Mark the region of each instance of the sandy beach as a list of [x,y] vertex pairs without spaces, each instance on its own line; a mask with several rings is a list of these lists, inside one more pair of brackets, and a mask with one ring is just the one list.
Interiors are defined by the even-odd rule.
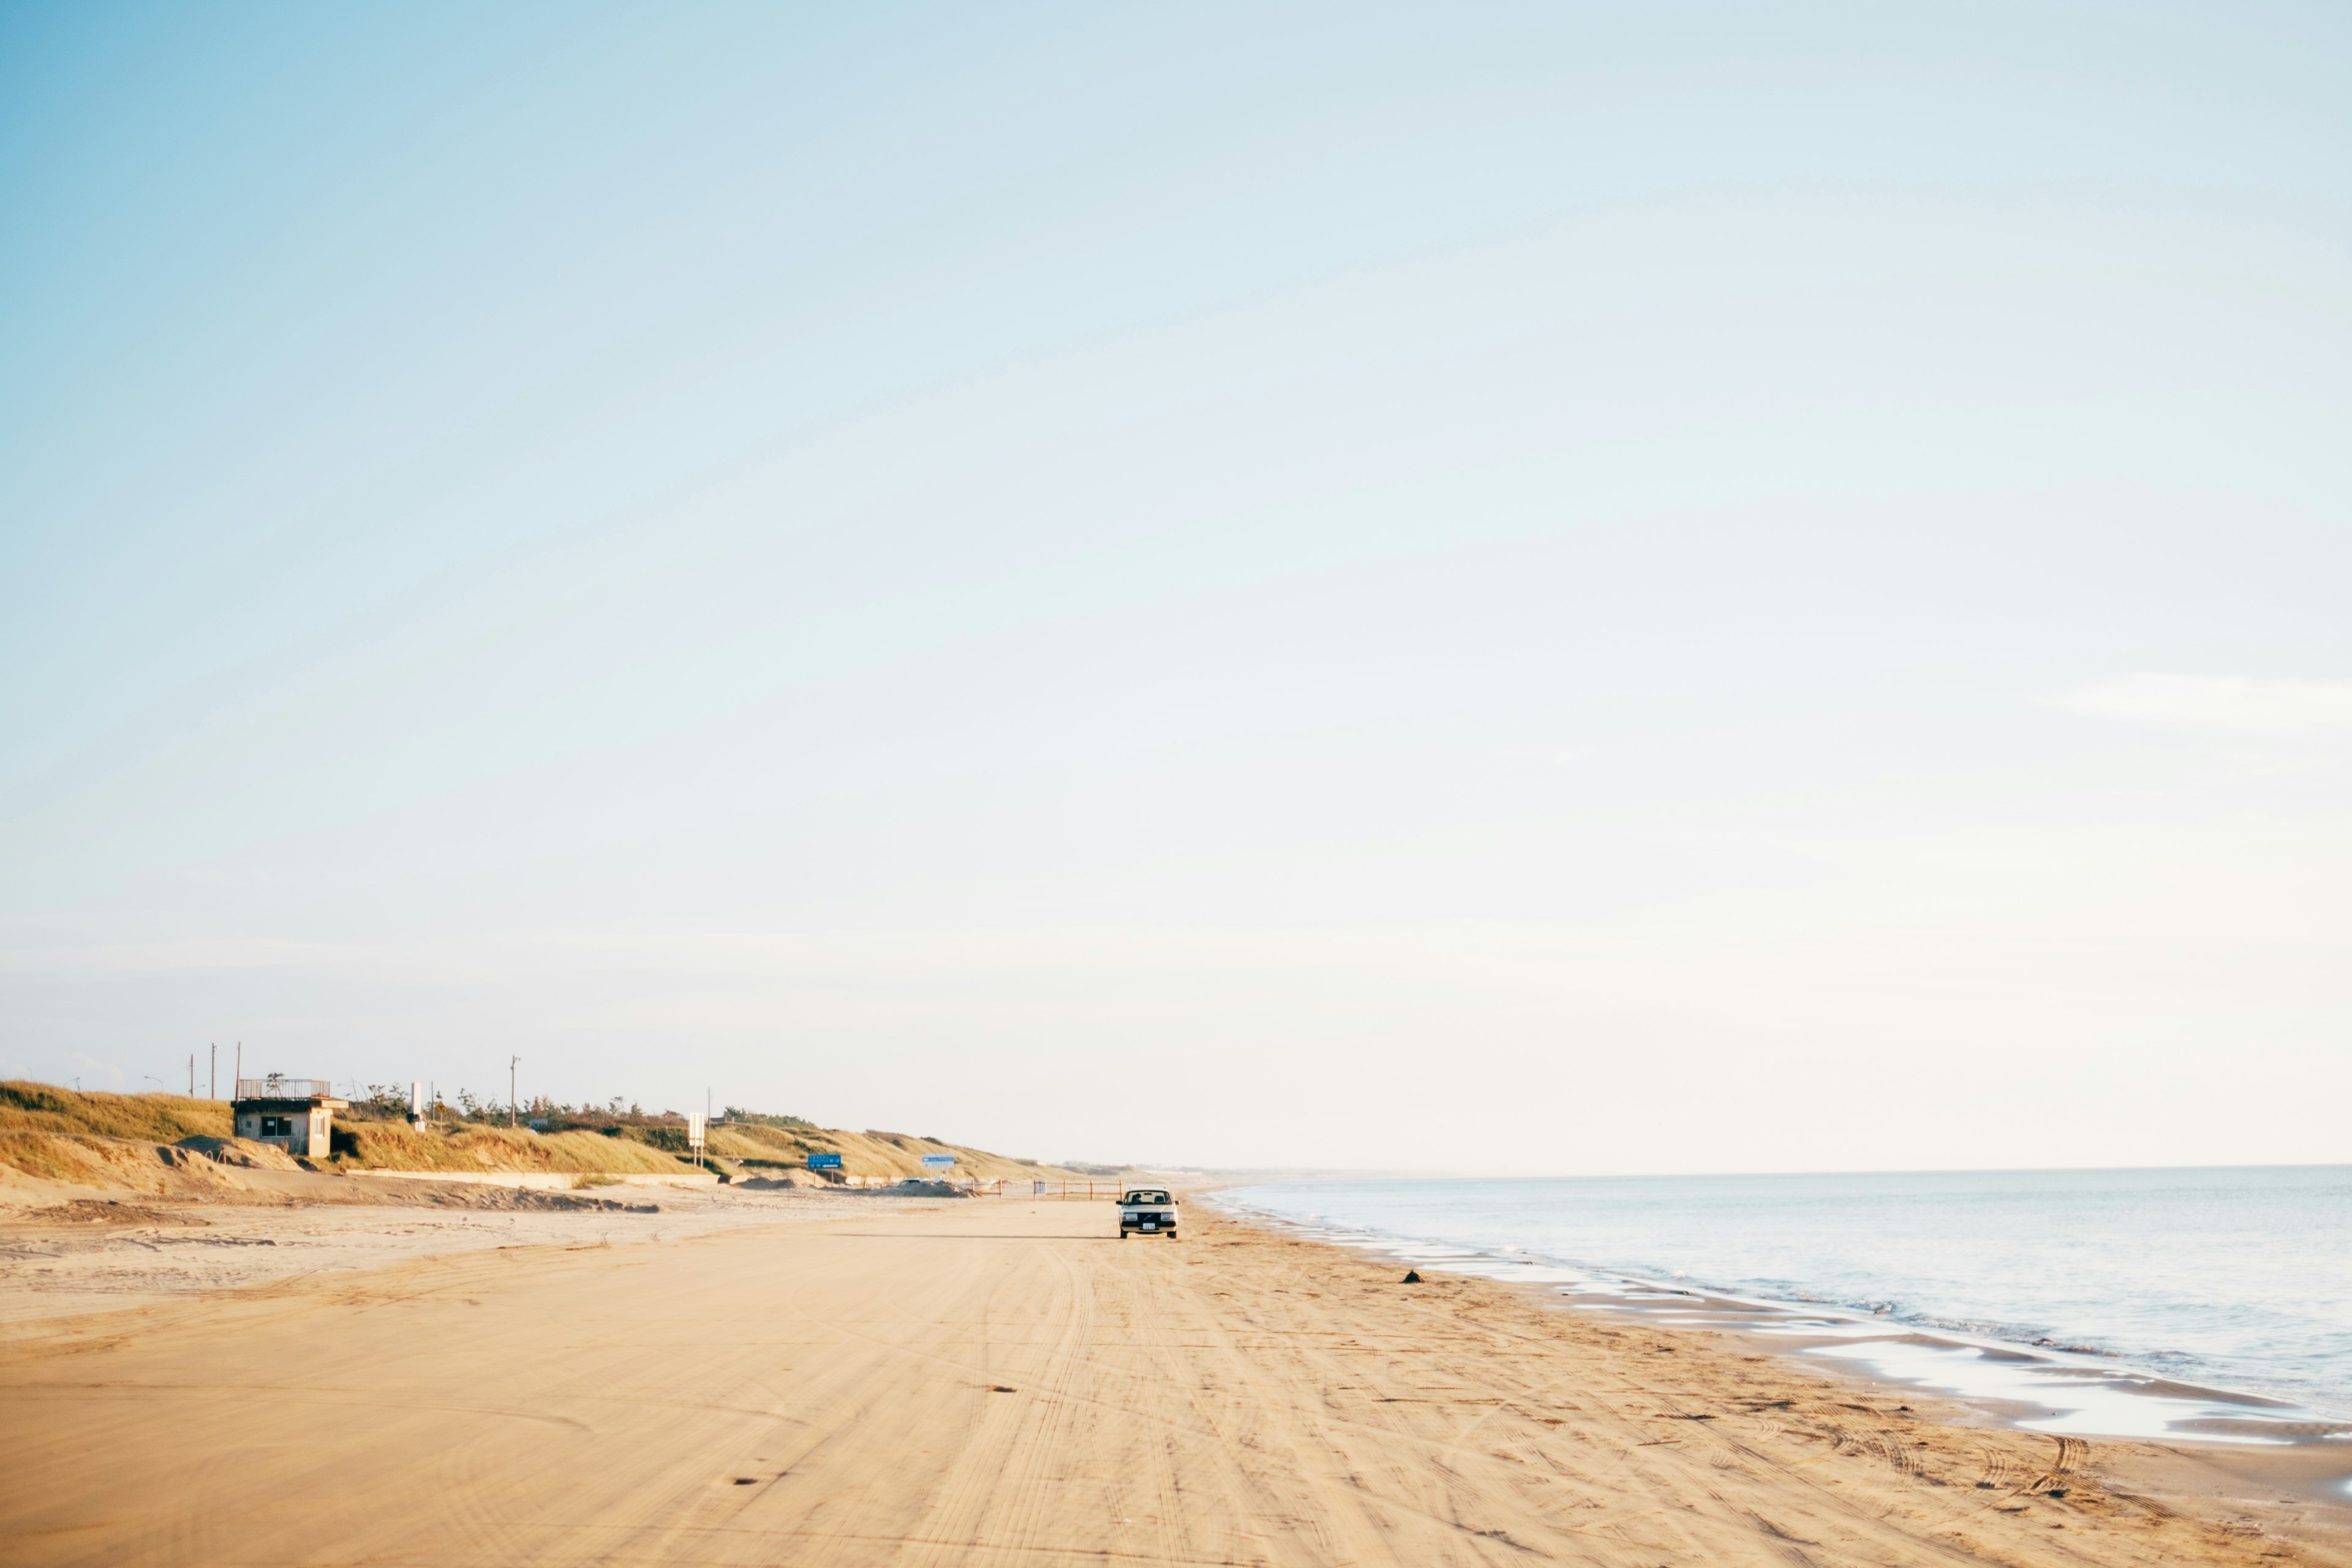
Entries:
[[[2192,1449],[2020,1434],[1835,1382],[1730,1338],[1564,1312],[1489,1282],[1437,1276],[1410,1287],[1385,1265],[1192,1209],[1185,1240],[1112,1240],[1103,1205],[1007,1200],[910,1205],[881,1198],[765,1209],[715,1201],[632,1244],[622,1224],[666,1216],[546,1215],[501,1242],[358,1270],[314,1269],[98,1312],[28,1313],[22,1261],[8,1269],[12,1322],[0,1353],[0,1532],[14,1563],[2264,1563],[2352,1561],[2331,1515]],[[226,1222],[313,1227],[335,1216],[291,1209]]]
[[[405,1262],[480,1250],[656,1243],[751,1226],[869,1212],[877,1200],[823,1190],[748,1194],[738,1189],[622,1190],[622,1196],[541,1195],[502,1187],[407,1183],[388,1192],[372,1182],[298,1175],[281,1179],[293,1194],[275,1202],[262,1177],[248,1173],[241,1202],[190,1201],[186,1195],[137,1194],[68,1196],[47,1205],[0,1207],[0,1342],[57,1332],[84,1314],[173,1306],[226,1291],[382,1268]],[[935,1205],[938,1200],[889,1196],[893,1212]],[[344,1201],[316,1201],[322,1192]]]

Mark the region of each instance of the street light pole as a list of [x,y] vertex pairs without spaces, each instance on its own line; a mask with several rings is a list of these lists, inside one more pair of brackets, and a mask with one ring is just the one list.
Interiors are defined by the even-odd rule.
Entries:
[[510,1055],[510,1086],[509,1105],[510,1114],[509,1121],[510,1128],[518,1125],[516,1082],[516,1068],[520,1059],[519,1055]]

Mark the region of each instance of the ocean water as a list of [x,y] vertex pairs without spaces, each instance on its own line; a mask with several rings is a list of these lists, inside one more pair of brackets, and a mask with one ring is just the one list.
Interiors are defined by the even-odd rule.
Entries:
[[[2105,1366],[2287,1402],[2317,1415],[2352,1421],[2352,1166],[1922,1173],[1611,1178],[1315,1180],[1254,1184],[1218,1194],[1221,1201],[1361,1245],[1389,1244],[1404,1255],[1516,1266],[1523,1278],[1583,1281],[1591,1289],[1628,1280],[1824,1310],[1856,1331],[1944,1331],[1981,1345],[2031,1347],[2082,1376]],[[1900,1375],[1927,1352],[1888,1343],[1884,1366]],[[1970,1391],[1968,1377],[1932,1375],[1916,1379]],[[2014,1360],[1968,1352],[1990,1371]]]

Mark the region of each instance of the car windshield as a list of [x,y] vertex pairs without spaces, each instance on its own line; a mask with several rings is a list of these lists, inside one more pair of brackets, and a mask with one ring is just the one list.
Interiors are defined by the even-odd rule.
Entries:
[[1171,1201],[1168,1194],[1164,1191],[1144,1190],[1137,1190],[1129,1193],[1127,1199],[1129,1203],[1145,1204],[1165,1204]]

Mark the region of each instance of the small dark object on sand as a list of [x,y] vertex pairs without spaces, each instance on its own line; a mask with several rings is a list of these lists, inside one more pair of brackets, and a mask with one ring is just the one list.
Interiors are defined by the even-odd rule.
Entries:
[[1008,1385],[993,1385],[992,1392],[1005,1393],[1018,1392],[1015,1388]]
[[756,1478],[740,1477],[733,1479],[733,1484],[740,1486],[756,1485]]
[[2063,1488],[2050,1489],[2046,1494],[2050,1498],[2062,1500],[2067,1496],[2067,1489]]
[[1416,1270],[1409,1270],[1402,1283],[1413,1284],[1423,1283],[1422,1278]]

